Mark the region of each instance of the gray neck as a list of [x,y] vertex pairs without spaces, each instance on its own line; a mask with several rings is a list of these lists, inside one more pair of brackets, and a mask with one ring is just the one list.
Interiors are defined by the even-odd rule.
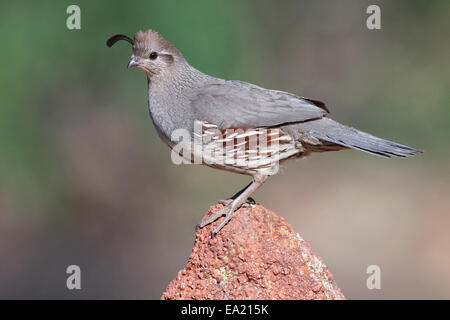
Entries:
[[148,99],[150,116],[161,139],[170,146],[172,146],[171,136],[173,131],[177,129],[184,129],[192,131],[194,120],[194,113],[190,104],[190,97],[192,92],[206,83],[210,77],[204,74],[191,66],[185,61],[179,61],[166,73],[153,76],[148,82]]

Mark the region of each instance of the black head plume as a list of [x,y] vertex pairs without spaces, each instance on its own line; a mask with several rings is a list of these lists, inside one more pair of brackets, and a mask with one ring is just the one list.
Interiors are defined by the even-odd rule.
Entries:
[[111,37],[107,40],[106,45],[109,47],[113,46],[116,42],[120,40],[124,40],[128,42],[132,45],[134,44],[134,41],[126,35],[118,34]]

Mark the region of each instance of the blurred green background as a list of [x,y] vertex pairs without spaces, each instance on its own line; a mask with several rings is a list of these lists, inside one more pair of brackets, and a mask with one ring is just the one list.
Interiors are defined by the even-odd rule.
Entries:
[[[194,228],[211,205],[235,192],[250,180],[246,177],[195,165],[172,165],[168,148],[159,140],[147,112],[147,82],[141,71],[125,69],[132,49],[122,41],[110,50],[105,44],[107,38],[119,32],[132,36],[140,29],[155,29],[176,46],[193,66],[214,76],[245,81],[326,101],[334,119],[385,138],[424,149],[424,154],[408,160],[386,160],[355,151],[321,154],[289,163],[254,195],[257,201],[286,218],[324,260],[346,296],[353,299],[450,298],[450,58],[450,2],[446,0],[416,1],[80,1],[0,2],[1,49],[0,54],[0,298],[158,298],[188,259],[194,240]],[[82,291],[66,290],[66,267],[72,263],[82,267]],[[382,30],[366,29],[366,9],[371,3],[381,6]],[[366,289],[366,267],[372,264],[380,265],[382,290]],[[81,30],[66,29],[66,8],[72,3],[81,7]]]

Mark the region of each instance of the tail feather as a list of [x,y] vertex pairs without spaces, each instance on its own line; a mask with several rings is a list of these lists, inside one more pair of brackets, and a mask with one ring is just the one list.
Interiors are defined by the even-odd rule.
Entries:
[[310,135],[318,139],[336,144],[345,147],[355,149],[386,158],[397,157],[411,157],[423,152],[424,151],[405,145],[383,139],[347,126],[343,125],[328,118],[324,118],[322,119],[302,124],[302,131],[306,129],[306,132]]

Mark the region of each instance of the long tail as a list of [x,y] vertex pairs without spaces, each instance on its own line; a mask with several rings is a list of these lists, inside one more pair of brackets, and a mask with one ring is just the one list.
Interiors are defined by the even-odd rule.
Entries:
[[356,149],[385,158],[398,157],[411,157],[423,152],[424,151],[418,149],[391,141],[383,139],[347,126],[341,124],[329,118],[323,118],[319,120],[307,122],[301,124],[301,130],[318,139],[348,148]]

